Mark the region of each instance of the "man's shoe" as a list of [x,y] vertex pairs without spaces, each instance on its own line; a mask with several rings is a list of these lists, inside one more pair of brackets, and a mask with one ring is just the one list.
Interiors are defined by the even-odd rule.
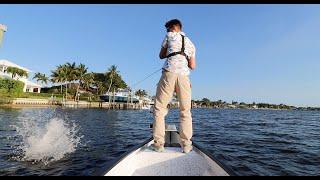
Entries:
[[154,145],[156,144],[151,144],[150,148],[154,151],[159,152],[164,152],[165,148],[164,150],[164,146]]
[[193,146],[189,145],[191,146],[183,146],[183,147],[182,150],[183,148],[183,153],[186,153],[187,154],[193,150]]

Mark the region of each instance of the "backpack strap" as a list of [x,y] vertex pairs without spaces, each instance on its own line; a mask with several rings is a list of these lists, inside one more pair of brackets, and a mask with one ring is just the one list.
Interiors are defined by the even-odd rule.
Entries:
[[182,44],[181,53],[184,53],[185,49],[185,36],[181,34],[182,38]]
[[171,57],[179,54],[185,56],[188,61],[190,59],[188,57],[185,53],[185,36],[181,34],[182,38],[182,47],[180,51],[181,52],[174,52],[168,55],[166,58],[170,58]]
[[189,58],[185,53],[185,36],[181,34],[182,38],[182,47],[180,53],[181,55],[185,56],[188,61],[189,59]]

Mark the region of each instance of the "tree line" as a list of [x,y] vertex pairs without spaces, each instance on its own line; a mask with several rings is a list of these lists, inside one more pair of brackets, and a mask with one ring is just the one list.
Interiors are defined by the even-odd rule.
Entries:
[[[81,63],[79,64],[67,62],[67,63],[59,65],[53,70],[49,76],[43,73],[38,72],[34,74],[33,78],[39,83],[43,85],[46,85],[51,82],[53,86],[49,88],[43,88],[48,91],[63,94],[63,98],[70,99],[79,100],[79,94],[80,89],[87,91],[85,92],[95,93],[95,95],[99,95],[107,93],[111,93],[118,90],[119,88],[124,89],[128,88],[131,92],[131,90],[121,76],[117,66],[113,65],[107,69],[107,71],[102,73],[94,72],[90,72],[88,67]],[[11,74],[12,79],[18,79],[24,77],[28,78],[28,72],[18,68],[14,67],[8,67],[6,72]],[[141,97],[145,97],[149,94],[144,90],[140,89],[134,95]],[[56,88],[59,87],[59,90]]]
[[201,107],[216,108],[250,108],[269,109],[295,109],[296,107],[283,104],[278,104],[280,105],[274,104],[262,103],[258,103],[252,102],[254,103],[248,103],[233,101],[230,103],[220,100],[216,101],[212,101],[208,98],[204,98],[201,100],[192,100],[193,104]]
[[39,83],[43,84],[47,84],[50,82],[56,85],[60,86],[60,93],[63,94],[66,99],[68,99],[71,93],[72,98],[76,101],[80,98],[79,94],[80,88],[88,92],[94,92],[98,95],[111,92],[120,88],[124,89],[128,87],[124,80],[122,78],[118,69],[116,65],[112,65],[106,72],[101,73],[93,72],[89,72],[88,67],[81,63],[78,65],[75,63],[68,63],[70,62],[64,64],[56,66],[56,68],[51,71],[51,75],[47,76],[41,73],[36,73],[33,78]]

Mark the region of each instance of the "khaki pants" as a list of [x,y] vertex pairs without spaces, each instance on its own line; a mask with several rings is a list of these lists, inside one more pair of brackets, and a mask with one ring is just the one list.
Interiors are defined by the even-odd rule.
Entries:
[[179,100],[180,108],[180,132],[181,142],[183,146],[192,145],[191,139],[193,134],[192,122],[191,105],[191,86],[189,76],[185,76],[169,72],[164,71],[158,85],[156,97],[155,101],[154,114],[155,120],[153,126],[153,136],[155,145],[160,146],[165,145],[165,117],[168,113],[168,109],[167,107],[171,100],[175,91],[177,91],[177,95]]

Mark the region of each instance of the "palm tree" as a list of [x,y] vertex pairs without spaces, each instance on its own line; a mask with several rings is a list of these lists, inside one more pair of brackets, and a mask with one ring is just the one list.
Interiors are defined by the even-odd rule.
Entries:
[[12,75],[12,79],[16,78],[17,76],[20,77],[26,77],[27,79],[28,75],[28,72],[24,70],[14,67],[9,67],[6,69],[7,73],[11,73]]
[[24,77],[28,78],[28,72],[24,70],[20,69],[18,71],[18,76],[20,77]]
[[42,79],[42,74],[38,72],[37,74],[36,72],[33,78],[33,79],[37,79],[37,83],[38,82]]
[[83,76],[83,80],[81,84],[80,85],[86,90],[88,90],[94,83],[94,77],[93,73],[88,73]]
[[67,79],[69,83],[70,83],[76,80],[77,78],[77,69],[76,64],[74,61],[71,65],[71,63],[67,63],[65,64],[67,75]]
[[100,81],[97,81],[94,83],[97,89],[97,94],[103,94],[103,92],[105,89],[105,84],[104,83]]
[[207,98],[203,98],[202,101],[203,105],[206,105],[204,106],[209,107],[211,104],[211,100]]
[[108,90],[108,95],[110,92],[110,90],[113,83],[113,80],[114,76],[118,74],[120,72],[117,70],[117,66],[116,65],[112,65],[109,69],[108,71],[109,71],[106,75],[109,79],[110,77],[111,82],[110,82]]
[[47,75],[40,73],[36,73],[33,78],[33,79],[37,79],[37,82],[41,82],[41,84],[48,84],[49,78],[45,76]]
[[75,100],[75,102],[77,97],[80,98],[78,95],[79,90],[80,88],[80,86],[84,80],[84,77],[87,73],[88,69],[84,64],[80,64],[75,70],[76,77],[74,78],[79,81],[79,82],[76,93]]
[[57,66],[56,70],[50,72],[52,73],[51,76],[52,79],[51,79],[53,83],[60,83],[61,90],[61,94],[63,93],[62,90],[63,83],[65,83],[67,78],[66,77],[66,72],[64,70],[62,65],[58,65],[60,66]]
[[144,97],[148,95],[146,91],[144,90],[139,89],[135,94],[135,95],[140,97],[140,98]]
[[[69,70],[70,71],[68,66],[66,65],[68,64],[63,64],[65,65],[59,65],[55,71],[52,71],[53,74],[50,76],[54,79],[52,80],[57,83],[58,82],[65,84],[66,92],[65,92],[66,94],[65,95],[67,100],[68,92],[68,83],[70,79],[69,74],[70,74]],[[62,85],[61,83],[61,87],[62,89]]]
[[[95,81],[94,80],[94,73],[88,73],[84,75],[83,78],[82,83],[79,85],[87,91],[93,86],[94,86]],[[89,95],[90,97],[90,101],[91,99],[91,93]]]
[[71,65],[71,63],[67,63],[61,66],[61,70],[64,74],[65,72],[66,91],[66,100],[68,96],[68,85],[72,82],[76,80],[76,65],[74,61]]

